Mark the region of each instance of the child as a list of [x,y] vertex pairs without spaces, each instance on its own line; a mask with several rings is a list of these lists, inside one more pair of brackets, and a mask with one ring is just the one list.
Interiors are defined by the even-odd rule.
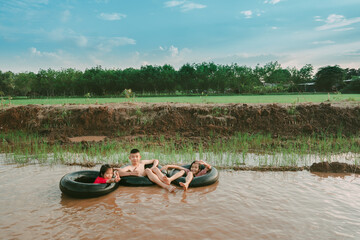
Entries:
[[[176,188],[168,184],[166,184],[159,179],[157,175],[154,174],[153,169],[158,169],[157,167],[159,162],[157,159],[147,160],[141,160],[141,156],[139,150],[137,149],[132,149],[130,153],[129,160],[131,161],[131,165],[127,166],[123,168],[115,168],[119,173],[120,176],[146,176],[150,179],[149,180],[166,189],[170,192],[173,192]],[[148,164],[153,164],[151,168],[146,168],[144,167]]]
[[[190,170],[186,168],[180,166],[174,165],[166,165],[162,167],[159,171],[155,169],[153,170],[154,172],[165,184],[170,185],[171,182],[176,179],[185,175],[186,173],[185,182],[185,183],[181,182],[179,183],[183,188],[186,191],[194,177],[198,177],[204,175],[210,170],[211,170],[211,165],[201,160],[202,161],[193,161],[190,166]],[[169,178],[167,176],[162,174],[162,171],[166,171],[169,169],[176,169],[181,170]],[[203,169],[200,168],[203,167]]]
[[103,164],[100,169],[99,176],[95,179],[94,183],[96,184],[113,183],[117,182],[116,183],[120,181],[120,178],[118,172],[115,172],[115,178],[112,178],[114,174],[113,168],[108,164]]

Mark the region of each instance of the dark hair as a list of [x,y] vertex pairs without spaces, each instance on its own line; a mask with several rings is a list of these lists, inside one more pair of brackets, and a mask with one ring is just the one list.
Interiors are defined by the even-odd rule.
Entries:
[[196,163],[197,164],[199,165],[199,171],[203,170],[205,167],[204,165],[199,163],[196,159],[195,161],[192,162],[190,166],[190,170],[192,166],[192,165]]
[[110,168],[112,168],[109,164],[105,164],[101,166],[99,174],[99,177],[104,177],[105,172]]
[[133,154],[141,152],[137,149],[132,149],[130,152],[130,154]]

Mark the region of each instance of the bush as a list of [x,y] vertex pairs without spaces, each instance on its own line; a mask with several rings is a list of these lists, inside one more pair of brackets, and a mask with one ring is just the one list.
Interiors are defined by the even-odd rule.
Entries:
[[360,93],[360,78],[356,78],[358,79],[355,79],[343,89],[342,88],[341,93]]

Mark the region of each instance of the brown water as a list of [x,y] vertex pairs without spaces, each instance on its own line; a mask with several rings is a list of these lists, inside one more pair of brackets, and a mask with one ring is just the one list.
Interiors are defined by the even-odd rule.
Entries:
[[148,187],[121,187],[106,196],[90,199],[73,199],[62,194],[58,186],[60,178],[66,173],[84,169],[80,167],[28,165],[21,167],[0,163],[0,239],[144,239],[348,239],[360,239],[360,178],[355,175],[318,175],[307,172],[238,172],[220,171],[219,182],[210,186],[190,189],[186,194],[180,189],[175,193],[170,193],[156,186]]

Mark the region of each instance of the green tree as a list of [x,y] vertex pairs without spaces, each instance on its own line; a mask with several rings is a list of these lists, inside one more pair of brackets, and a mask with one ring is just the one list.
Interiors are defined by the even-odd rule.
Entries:
[[196,79],[199,91],[206,91],[210,89],[210,87],[211,83],[216,71],[217,71],[217,64],[216,66],[213,62],[209,63],[203,62],[203,63],[195,65]]
[[333,66],[329,66],[323,67],[319,69],[315,76],[315,84],[317,91],[333,91],[337,90],[337,88],[343,84],[344,76],[344,70],[337,65]]
[[233,84],[232,82],[231,88],[237,93],[247,93],[251,92],[254,88],[255,86],[259,86],[263,84],[262,83],[259,77],[252,68],[245,66],[239,66],[235,64],[233,68],[235,75],[235,79],[233,79]]
[[260,80],[266,83],[275,83],[277,82],[275,76],[275,75],[279,73],[276,73],[274,76],[274,72],[282,69],[280,64],[276,61],[275,62],[271,62],[266,64],[262,67],[261,68],[258,64],[255,68],[254,72]]
[[29,72],[25,73],[20,73],[15,75],[15,95],[20,96],[26,96],[31,92],[31,88],[32,82],[36,81],[36,74],[32,72]]
[[313,67],[311,64],[307,64],[304,66],[299,70],[298,70],[294,67],[295,68],[290,68],[288,69],[291,75],[290,80],[293,84],[307,83],[313,81]]
[[179,70],[177,76],[177,85],[180,86],[180,90],[184,92],[189,92],[194,90],[197,88],[196,77],[196,71],[194,65],[190,65],[189,63],[185,63]]
[[340,92],[345,93],[360,93],[360,76],[353,76],[352,81]]
[[290,83],[291,78],[291,74],[290,74],[289,70],[285,69],[277,69],[270,73],[270,75],[266,78],[266,82],[270,83],[285,84]]
[[350,79],[352,79],[354,77],[360,76],[360,68],[356,70],[357,69],[351,68],[352,69],[347,68],[343,71],[345,71],[345,80]]
[[2,73],[0,70],[0,91],[4,93],[6,95],[12,95],[14,94],[15,84],[15,74],[10,71],[6,71],[8,72]]
[[[82,72],[71,68],[67,68],[69,69],[63,69],[57,73],[56,84],[56,91],[57,95],[70,96],[76,95],[77,89],[77,84],[80,83],[82,76]],[[81,91],[80,95],[84,95]]]
[[176,80],[176,72],[174,68],[172,66],[165,64],[164,66],[160,67],[160,71],[161,75],[160,84],[163,84],[163,90],[168,93],[174,93],[176,90],[177,85]]

